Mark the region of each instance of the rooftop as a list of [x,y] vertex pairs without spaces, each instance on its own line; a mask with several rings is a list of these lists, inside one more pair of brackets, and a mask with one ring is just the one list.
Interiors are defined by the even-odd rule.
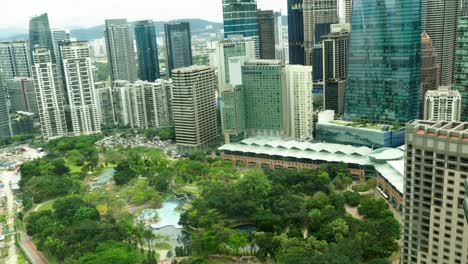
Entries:
[[366,129],[377,131],[381,131],[396,130],[400,128],[401,127],[396,127],[388,125],[382,124],[378,124],[362,122],[355,121],[355,122],[350,121],[338,120],[334,120],[329,122],[329,124],[332,124],[342,126],[343,126]]
[[292,140],[284,140],[272,137],[264,138],[249,138],[235,144],[226,144],[218,149],[224,151],[251,153],[261,155],[277,156],[287,158],[308,159],[329,162],[338,162],[355,164],[363,166],[372,166],[384,177],[399,191],[403,194],[403,185],[404,151],[398,148],[386,148],[374,150],[367,147],[356,147],[348,145],[325,143],[320,143],[300,142]]

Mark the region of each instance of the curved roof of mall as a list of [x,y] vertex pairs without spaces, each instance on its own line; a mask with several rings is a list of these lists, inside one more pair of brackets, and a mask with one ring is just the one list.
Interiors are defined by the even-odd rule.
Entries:
[[373,150],[367,147],[355,147],[350,145],[346,145],[330,143],[320,143],[300,142],[292,140],[283,140],[272,137],[264,137],[260,138],[250,138],[234,144],[227,144],[220,147],[218,150],[225,151],[259,154],[273,156],[288,157],[302,159],[318,160],[328,162],[339,162],[373,166],[381,175],[401,193],[403,193],[404,171],[404,148],[384,148]]

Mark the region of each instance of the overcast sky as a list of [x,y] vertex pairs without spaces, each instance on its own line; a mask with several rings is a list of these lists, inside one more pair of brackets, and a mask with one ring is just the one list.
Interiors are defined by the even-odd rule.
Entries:
[[[222,0],[2,0],[2,13],[0,17],[0,28],[8,27],[27,28],[31,16],[40,14],[46,12],[49,14],[49,20],[52,28],[67,27],[84,27],[95,26],[103,23],[105,18],[126,18],[130,21],[145,19],[149,19],[165,21],[174,19],[187,18],[199,18],[212,21],[222,22],[222,10],[221,6]],[[283,10],[283,14],[287,13],[286,4],[288,0],[257,0],[258,4],[258,8],[263,9]]]

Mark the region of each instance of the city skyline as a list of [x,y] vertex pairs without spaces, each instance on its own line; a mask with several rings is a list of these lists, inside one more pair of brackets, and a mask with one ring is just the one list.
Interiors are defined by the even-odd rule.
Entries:
[[[49,15],[51,27],[55,28],[59,27],[74,28],[92,27],[103,24],[104,18],[126,18],[130,21],[134,21],[146,19],[151,19],[157,21],[167,21],[177,19],[199,18],[215,22],[222,22],[222,1],[216,0],[200,0],[196,1],[176,0],[158,3],[150,4],[148,8],[140,8],[149,3],[144,0],[138,0],[130,2],[126,1],[114,1],[110,9],[108,2],[98,2],[90,0],[83,0],[80,5],[74,6],[73,11],[69,13],[58,7],[55,1],[49,0],[39,2],[27,0],[28,4],[21,3],[22,16],[18,16],[16,12],[7,12],[0,20],[0,28],[11,28],[26,29],[30,18],[34,16],[47,12]],[[277,11],[282,10],[283,16],[287,13],[286,1],[262,0],[257,0],[258,8],[265,10],[269,9]],[[15,10],[21,5],[17,2],[8,2],[4,5],[5,10]],[[208,9],[199,8],[202,6],[211,6]],[[219,12],[213,12],[213,10],[219,10]],[[197,13],[192,11],[197,9]],[[183,5],[183,9],[179,8]]]

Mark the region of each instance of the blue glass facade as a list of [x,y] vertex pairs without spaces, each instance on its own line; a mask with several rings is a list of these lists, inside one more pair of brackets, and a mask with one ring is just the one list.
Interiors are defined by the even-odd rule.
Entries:
[[223,0],[223,10],[224,32],[224,37],[228,38],[229,36],[240,35],[244,37],[258,37],[259,33],[258,25],[257,10],[257,5],[256,0]]
[[192,50],[191,39],[190,26],[188,22],[180,22],[182,23],[165,24],[166,52],[167,50],[167,66],[168,78],[172,77],[172,70],[179,68],[187,67],[193,65],[192,58]]
[[291,64],[305,65],[304,35],[303,0],[288,0],[287,4],[288,8],[288,22],[289,62]]
[[135,26],[135,35],[139,67],[139,76],[141,80],[152,82],[160,78],[160,72],[158,54],[156,38],[156,31],[154,23],[151,21],[138,21]]
[[56,59],[54,51],[54,46],[47,13],[45,13],[38,16],[31,18],[29,25],[29,36],[30,46],[31,52],[34,47],[42,47],[50,49],[53,63]]
[[353,0],[352,23],[346,94],[345,119],[351,119],[356,118],[373,121],[398,122],[405,122],[418,118],[421,77],[421,0]]

